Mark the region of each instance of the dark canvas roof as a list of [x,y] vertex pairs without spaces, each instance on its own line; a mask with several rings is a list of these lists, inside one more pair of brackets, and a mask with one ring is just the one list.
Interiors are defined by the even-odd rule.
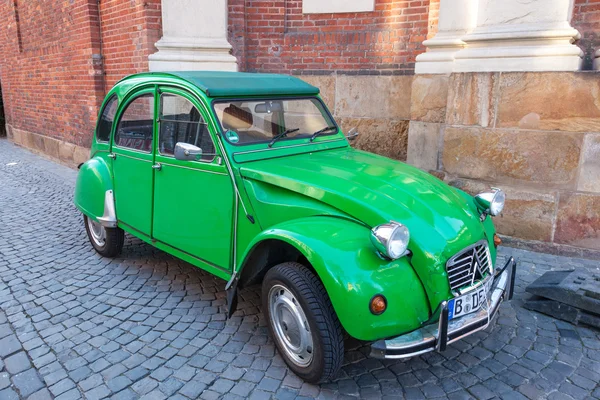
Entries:
[[181,78],[193,84],[203,91],[209,96],[214,97],[224,97],[258,95],[315,95],[319,93],[319,89],[295,77],[286,75],[275,74],[251,73],[216,71],[175,71],[167,73]]

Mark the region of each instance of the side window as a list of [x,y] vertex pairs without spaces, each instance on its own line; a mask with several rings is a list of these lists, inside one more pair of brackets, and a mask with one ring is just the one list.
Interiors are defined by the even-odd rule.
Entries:
[[163,155],[174,155],[175,144],[179,142],[189,143],[202,149],[203,154],[201,161],[212,161],[214,158],[215,148],[206,123],[197,109],[190,101],[183,97],[177,95],[166,93],[162,93],[160,100],[160,121],[159,144],[159,152]]
[[105,105],[99,120],[96,132],[96,137],[97,141],[108,142],[110,138],[110,132],[111,132],[118,103],[118,100],[116,96],[112,96]]
[[118,146],[146,152],[152,152],[154,108],[154,94],[145,94],[136,98],[127,105],[119,120],[115,134],[114,143]]

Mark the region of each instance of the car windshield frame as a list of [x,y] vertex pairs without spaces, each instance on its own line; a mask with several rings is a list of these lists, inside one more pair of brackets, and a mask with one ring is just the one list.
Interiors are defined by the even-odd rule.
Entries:
[[[215,107],[216,104],[246,101],[291,100],[315,100],[319,102],[322,108],[330,119],[332,123],[330,126],[334,126],[336,128],[330,133],[324,133],[319,135],[319,137],[334,136],[340,132],[340,128],[329,109],[320,97],[316,96],[249,96],[247,97],[215,98],[211,100],[211,110],[217,123],[219,129],[222,136],[229,145],[234,146],[247,146],[263,144],[270,144],[272,137],[265,140],[242,143],[235,143],[231,141],[226,137],[225,132],[228,130],[223,127],[222,122],[217,113]],[[285,136],[277,140],[277,143],[295,140],[306,139],[310,139],[314,132],[310,132],[297,136],[289,137]],[[318,141],[311,141],[310,143],[318,144]]]

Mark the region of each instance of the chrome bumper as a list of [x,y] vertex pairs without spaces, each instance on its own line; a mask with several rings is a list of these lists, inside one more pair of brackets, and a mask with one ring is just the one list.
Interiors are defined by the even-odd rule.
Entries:
[[452,320],[448,322],[448,306],[446,301],[442,302],[439,307],[441,309],[438,324],[431,324],[410,333],[386,340],[380,340],[371,344],[371,357],[390,359],[398,359],[411,357],[435,350],[444,351],[447,345],[473,333],[486,328],[491,322],[498,310],[500,304],[504,299],[509,300],[513,298],[516,269],[516,261],[511,257],[507,262],[504,267],[496,272],[492,286],[491,294],[488,298],[487,306],[474,313]]

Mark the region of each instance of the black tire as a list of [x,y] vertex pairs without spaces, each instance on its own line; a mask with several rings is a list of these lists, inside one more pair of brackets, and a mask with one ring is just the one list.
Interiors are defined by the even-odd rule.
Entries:
[[111,258],[117,256],[122,250],[124,242],[124,231],[118,227],[112,228],[103,228],[105,232],[104,244],[102,245],[96,242],[90,230],[90,222],[87,216],[84,215],[84,224],[89,241],[97,252],[104,257],[108,257]]
[[[333,378],[340,368],[344,354],[344,333],[327,293],[319,279],[307,268],[301,264],[294,262],[287,262],[277,265],[268,271],[262,283],[262,296],[263,312],[267,320],[271,335],[282,357],[290,369],[297,375],[309,383],[325,382]],[[274,330],[274,323],[270,315],[269,296],[270,290],[276,285],[282,285],[291,292],[299,302],[307,320],[312,338],[312,359],[308,365],[304,367],[298,365],[287,355]]]

